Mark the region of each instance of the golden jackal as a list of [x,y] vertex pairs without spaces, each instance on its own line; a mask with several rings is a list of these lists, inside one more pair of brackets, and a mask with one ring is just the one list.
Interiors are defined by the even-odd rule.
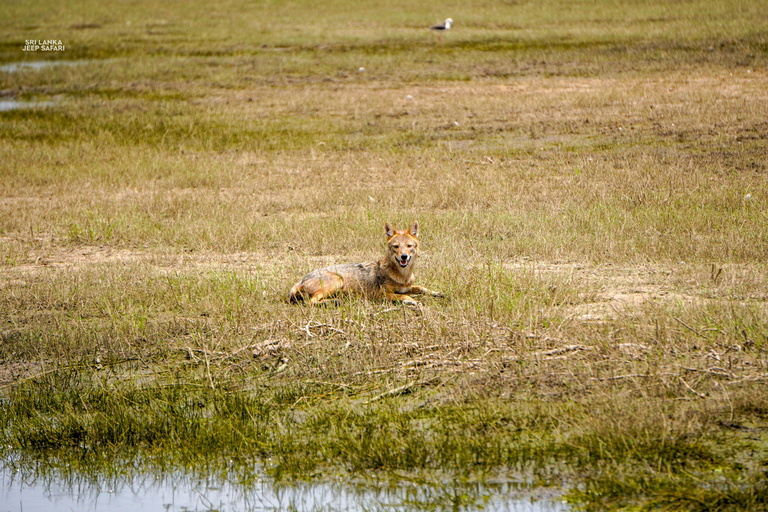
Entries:
[[299,282],[292,287],[289,296],[290,302],[297,302],[309,298],[310,304],[322,304],[335,295],[341,293],[352,293],[361,295],[367,298],[385,298],[411,305],[418,304],[409,294],[425,294],[442,297],[442,294],[414,284],[413,268],[417,257],[418,241],[418,223],[414,222],[407,231],[397,231],[388,223],[384,223],[388,248],[387,255],[378,261],[362,263],[337,265],[312,271]]

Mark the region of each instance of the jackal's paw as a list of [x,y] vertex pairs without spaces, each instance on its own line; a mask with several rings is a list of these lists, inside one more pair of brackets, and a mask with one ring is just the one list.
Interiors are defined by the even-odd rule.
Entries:
[[327,298],[314,302],[310,302],[311,305],[316,306],[326,306],[324,307],[333,306],[339,306],[344,302],[338,298]]
[[431,296],[441,298],[445,298],[446,296],[444,293],[435,291],[431,291]]

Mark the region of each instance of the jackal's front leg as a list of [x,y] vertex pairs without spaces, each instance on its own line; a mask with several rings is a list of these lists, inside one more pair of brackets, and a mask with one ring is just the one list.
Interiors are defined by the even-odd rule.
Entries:
[[388,300],[395,302],[401,302],[407,305],[414,306],[420,304],[408,294],[417,294],[428,295],[436,297],[444,297],[444,294],[430,290],[424,287],[414,285],[406,290],[401,290],[407,293],[399,293],[389,290],[386,291],[386,296]]
[[403,302],[401,303],[411,306],[415,306],[419,303],[413,299],[413,298],[406,294],[398,293],[388,290],[385,292],[387,299],[393,302]]
[[416,285],[412,285],[408,291],[408,293],[415,294],[419,294],[428,295],[436,297],[446,297],[443,293],[430,290],[428,288]]

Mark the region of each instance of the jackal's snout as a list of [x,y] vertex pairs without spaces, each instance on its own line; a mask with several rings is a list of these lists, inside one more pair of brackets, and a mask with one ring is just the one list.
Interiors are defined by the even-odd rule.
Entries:
[[393,244],[391,245],[392,259],[402,268],[408,267],[416,256],[416,239],[406,237],[402,240],[398,240]]

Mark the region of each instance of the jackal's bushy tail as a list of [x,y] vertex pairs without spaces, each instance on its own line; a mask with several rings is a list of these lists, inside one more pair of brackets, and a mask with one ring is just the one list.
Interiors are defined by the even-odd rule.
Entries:
[[296,283],[291,289],[288,296],[288,303],[298,303],[303,302],[305,298],[302,292],[301,283]]

